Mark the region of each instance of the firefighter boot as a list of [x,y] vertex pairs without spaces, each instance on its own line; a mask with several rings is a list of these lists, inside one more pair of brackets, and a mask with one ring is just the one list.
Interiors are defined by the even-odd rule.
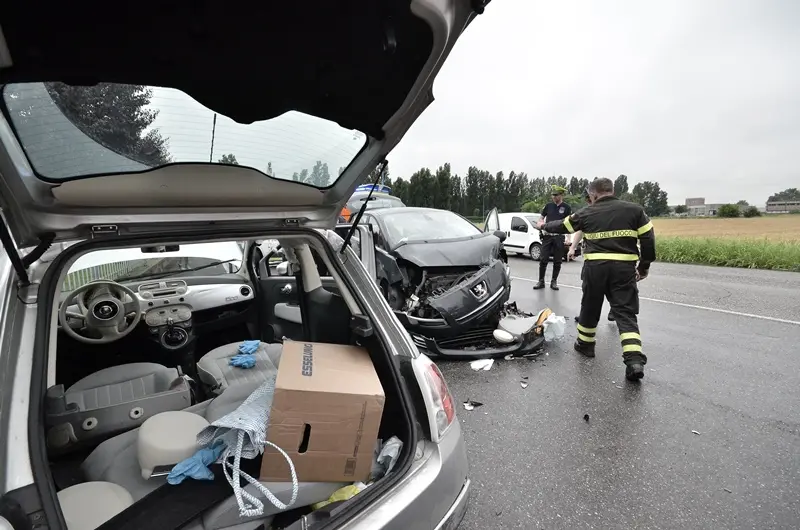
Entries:
[[637,363],[632,363],[626,366],[626,379],[633,382],[641,380],[644,376],[644,369],[641,363],[635,362]]
[[593,343],[585,342],[577,339],[574,344],[575,351],[586,357],[593,358],[595,357],[595,344]]

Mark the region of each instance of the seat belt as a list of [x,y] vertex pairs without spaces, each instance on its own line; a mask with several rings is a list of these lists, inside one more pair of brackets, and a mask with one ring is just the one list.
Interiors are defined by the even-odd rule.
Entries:
[[[117,515],[100,526],[95,530],[176,530],[184,527],[206,511],[227,499],[233,497],[233,492],[225,477],[220,464],[215,464],[209,467],[214,473],[214,480],[208,481],[188,479],[176,486],[165,483]],[[252,476],[258,476],[260,472],[261,458],[250,460],[241,460],[241,469]],[[248,485],[242,481],[242,487]]]

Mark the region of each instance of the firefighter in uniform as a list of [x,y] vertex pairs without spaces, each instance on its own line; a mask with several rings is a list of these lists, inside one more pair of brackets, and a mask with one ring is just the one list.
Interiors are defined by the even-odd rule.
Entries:
[[[545,278],[547,266],[551,256],[553,260],[553,268],[550,289],[559,290],[557,282],[564,256],[565,242],[563,235],[551,233],[544,229],[541,236],[541,248],[538,283],[534,285],[533,289],[543,289],[545,285]],[[572,214],[571,206],[563,202],[563,195],[567,190],[560,186],[552,185],[552,195],[553,201],[545,205],[541,213],[542,219],[548,222],[560,221]]]
[[582,231],[585,244],[581,310],[578,325],[578,338],[574,346],[576,351],[588,357],[595,357],[595,337],[604,297],[608,298],[612,312],[617,322],[626,370],[626,379],[636,381],[644,377],[644,369],[647,359],[643,352],[637,319],[639,304],[637,282],[647,277],[651,263],[655,260],[655,239],[653,226],[640,205],[616,199],[613,194],[613,182],[605,177],[594,180],[589,187],[592,204],[562,221],[540,222],[540,227],[551,233],[573,233],[578,230]]

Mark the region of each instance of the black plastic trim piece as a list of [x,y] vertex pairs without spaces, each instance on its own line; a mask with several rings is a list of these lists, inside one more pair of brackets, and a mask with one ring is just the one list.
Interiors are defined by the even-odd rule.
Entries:
[[14,241],[7,225],[4,216],[0,221],[0,240],[10,260],[19,280],[24,285],[30,284],[26,266],[20,257]]
[[40,237],[40,243],[28,254],[22,258],[22,262],[26,269],[33,263],[39,259],[51,246],[57,234],[51,232],[44,234]]

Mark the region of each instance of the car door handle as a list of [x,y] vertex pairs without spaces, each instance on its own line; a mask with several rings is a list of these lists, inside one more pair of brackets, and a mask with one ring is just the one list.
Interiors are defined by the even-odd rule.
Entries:
[[287,283],[280,290],[281,294],[288,295],[292,293],[293,289],[292,285]]

